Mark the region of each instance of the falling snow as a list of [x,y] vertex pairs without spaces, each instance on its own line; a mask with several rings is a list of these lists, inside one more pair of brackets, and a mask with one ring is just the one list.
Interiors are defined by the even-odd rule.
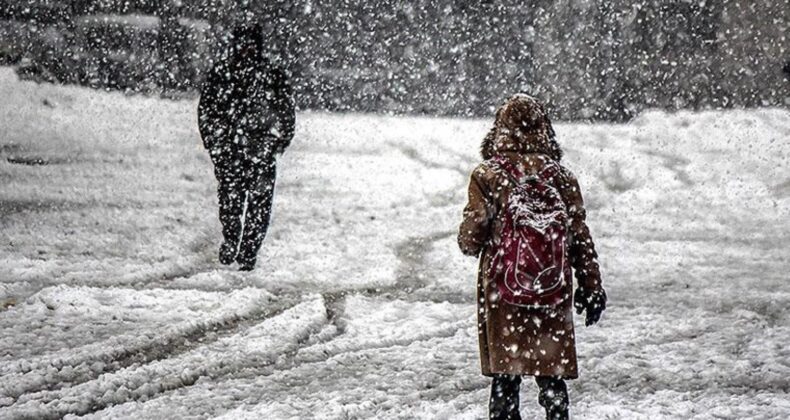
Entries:
[[[785,246],[790,240],[790,9],[784,1],[594,1],[590,0],[453,2],[449,0],[383,1],[125,0],[0,0],[0,281],[0,419],[308,418],[487,419],[491,380],[480,375],[475,284],[478,262],[459,253],[456,240],[470,173],[480,162],[479,147],[502,100],[517,91],[535,95],[546,103],[568,166],[579,180],[609,302],[600,324],[587,328],[582,315],[573,319],[579,378],[568,382],[572,417],[576,419],[790,419],[790,260]],[[233,42],[233,27],[261,24],[266,58],[292,84],[297,111],[294,140],[277,160],[272,220],[253,272],[220,265],[216,255],[222,240],[212,160],[199,134],[198,97],[213,69],[223,69]],[[523,418],[543,418],[534,382],[524,380],[521,394]],[[517,334],[547,321],[536,316],[502,333]],[[270,137],[290,133],[291,126],[265,122]],[[537,357],[535,350],[512,344],[506,351]],[[548,340],[562,343],[568,336],[557,330]],[[255,131],[254,111],[242,130]],[[263,88],[267,101],[279,92]]]

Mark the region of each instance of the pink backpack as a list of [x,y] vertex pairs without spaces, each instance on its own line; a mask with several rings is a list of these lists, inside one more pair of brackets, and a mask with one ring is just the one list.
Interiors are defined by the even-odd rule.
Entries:
[[526,176],[513,164],[502,156],[496,156],[491,161],[495,170],[498,169],[506,175],[509,181],[510,194],[506,207],[501,210],[504,220],[500,242],[493,244],[495,252],[488,274],[496,286],[502,300],[511,305],[535,308],[550,308],[556,306],[568,298],[566,285],[571,281],[571,271],[567,255],[568,217],[566,207],[558,191],[553,185],[552,180],[560,171],[559,165],[552,162],[536,175]]

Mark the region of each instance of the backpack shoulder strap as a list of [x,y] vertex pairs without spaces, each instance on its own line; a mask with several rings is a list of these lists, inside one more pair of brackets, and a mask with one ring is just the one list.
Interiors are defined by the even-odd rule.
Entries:
[[503,156],[497,155],[492,159],[496,165],[505,172],[508,177],[515,185],[519,185],[522,183],[518,181],[524,179],[524,173],[515,165]]
[[562,171],[558,164],[554,161],[549,161],[545,166],[537,175],[542,179],[549,179],[553,178],[558,175]]

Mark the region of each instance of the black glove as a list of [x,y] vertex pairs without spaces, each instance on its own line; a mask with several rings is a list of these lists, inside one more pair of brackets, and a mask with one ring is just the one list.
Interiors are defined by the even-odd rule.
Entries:
[[607,298],[604,288],[590,292],[580,287],[578,287],[574,295],[574,304],[577,314],[582,314],[582,312],[586,310],[585,326],[590,326],[596,323],[600,320],[602,312],[606,309]]

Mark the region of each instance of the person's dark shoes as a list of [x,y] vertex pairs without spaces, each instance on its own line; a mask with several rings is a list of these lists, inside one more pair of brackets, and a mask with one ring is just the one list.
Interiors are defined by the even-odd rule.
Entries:
[[564,406],[559,406],[550,408],[546,410],[546,420],[569,420],[569,411],[567,406],[563,405]]
[[252,271],[255,267],[256,262],[257,261],[253,260],[252,261],[248,261],[240,262],[239,265],[239,271]]
[[239,263],[239,271],[252,271],[255,267],[256,263],[255,259],[251,261],[244,261]]
[[235,261],[239,264],[239,271],[252,271],[255,267],[257,259],[255,255],[248,255],[244,252],[240,252]]
[[607,299],[606,291],[602,288],[590,292],[580,287],[576,291],[574,295],[574,306],[578,315],[585,311],[586,311],[585,325],[590,326],[596,324],[600,319],[603,312],[606,309]]
[[220,247],[219,254],[219,262],[224,265],[229,265],[233,263],[236,258],[236,250],[237,252],[236,246],[227,242],[223,242]]
[[521,420],[519,409],[519,391],[521,380],[521,376],[507,375],[494,375],[492,382],[491,393],[489,403],[489,420]]
[[538,400],[540,405],[546,410],[546,420],[569,420],[569,401],[566,384],[562,379],[551,377],[537,377],[535,378],[539,388],[539,396]]

